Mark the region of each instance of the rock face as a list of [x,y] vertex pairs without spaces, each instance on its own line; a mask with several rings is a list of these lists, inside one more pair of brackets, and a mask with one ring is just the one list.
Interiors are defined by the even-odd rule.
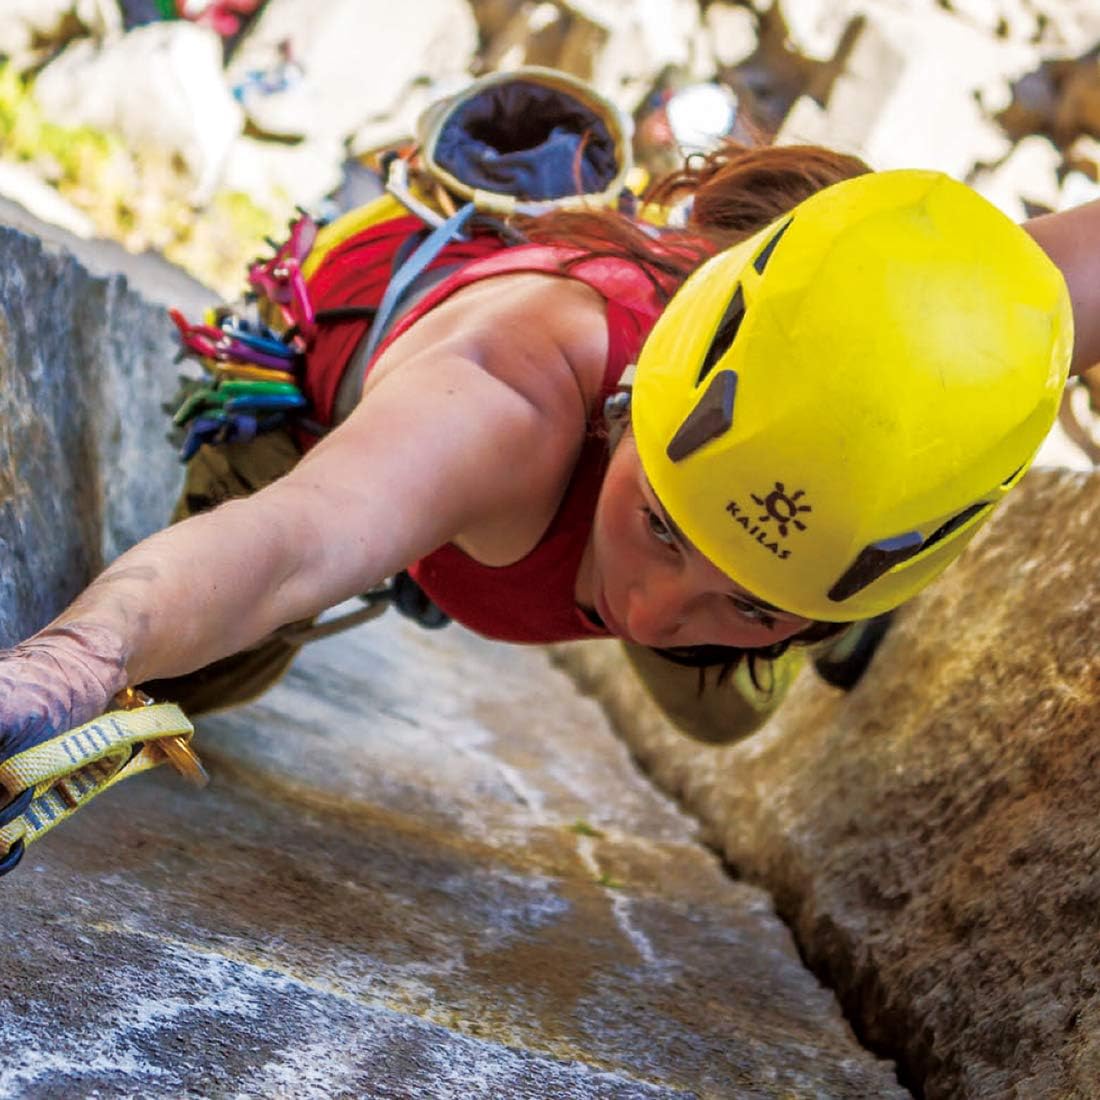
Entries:
[[[844,62],[828,90],[824,109],[805,96],[783,122],[780,141],[812,141],[860,153],[876,169],[919,166],[943,171],[966,180],[976,163],[993,163],[1004,157],[1012,146],[983,113],[977,91],[1038,64],[1039,51],[1029,44],[997,40],[966,21],[930,5],[927,10],[881,8],[855,32]],[[952,118],[953,126],[942,126],[943,118]]]
[[[165,419],[160,406],[175,390],[174,346],[166,313],[129,289],[124,276],[93,276],[74,258],[14,229],[0,227],[0,561],[0,644],[8,644],[42,626],[109,560],[163,523],[180,470],[170,447],[163,440]],[[201,298],[191,283],[189,302]]]
[[732,880],[694,836],[694,825],[638,773],[597,708],[536,650],[493,646],[452,627],[436,636],[389,617],[351,635],[317,644],[263,701],[201,722],[197,745],[214,777],[210,789],[196,793],[167,773],[125,783],[34,846],[3,886],[6,917],[0,930],[0,1094],[9,1095],[389,1097],[428,1100],[472,1097],[544,1100],[906,1096],[890,1065],[859,1049],[832,998],[803,967],[765,892]]
[[873,1049],[897,1057],[905,1079],[927,1097],[1095,1097],[1100,1074],[1100,976],[1095,949],[1100,931],[1100,625],[1099,476],[1050,470],[1032,472],[955,567],[900,615],[862,683],[845,696],[806,671],[770,725],[745,742],[721,751],[691,746],[650,710],[614,649],[569,647],[561,657],[607,705],[636,754],[701,817],[712,839],[741,874],[771,891],[812,967],[839,995],[860,1037]]

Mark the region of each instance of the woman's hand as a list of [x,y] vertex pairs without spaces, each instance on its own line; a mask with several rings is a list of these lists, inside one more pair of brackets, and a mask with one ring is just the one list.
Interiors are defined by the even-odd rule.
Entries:
[[50,627],[12,649],[0,650],[0,762],[91,719],[108,709],[114,695],[125,687],[125,672],[117,646],[104,630],[76,622]]

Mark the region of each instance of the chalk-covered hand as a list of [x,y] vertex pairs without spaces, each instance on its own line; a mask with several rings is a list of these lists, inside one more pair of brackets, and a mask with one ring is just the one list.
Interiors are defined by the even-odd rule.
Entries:
[[126,686],[124,664],[116,643],[103,630],[78,624],[53,626],[13,648],[0,650],[0,762],[69,729],[91,720],[108,708],[115,694]]

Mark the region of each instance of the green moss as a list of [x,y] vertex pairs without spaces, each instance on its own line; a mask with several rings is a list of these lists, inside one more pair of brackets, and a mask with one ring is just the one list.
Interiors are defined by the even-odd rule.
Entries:
[[213,202],[213,209],[228,221],[235,229],[238,236],[258,240],[271,235],[276,226],[273,214],[257,205],[249,195],[243,192],[230,191],[216,193]]
[[52,163],[57,177],[52,182],[68,181],[77,183],[94,173],[94,166],[123,151],[122,143],[117,139],[88,127],[63,127],[45,120],[34,100],[31,82],[13,71],[10,65],[0,63],[0,142],[6,158],[27,162],[40,162],[45,159]]
[[265,236],[278,236],[291,208],[288,200],[279,211],[269,211],[241,192],[220,192],[204,209],[195,209],[191,200],[194,182],[172,151],[129,147],[121,137],[84,126],[65,127],[46,120],[34,99],[33,82],[14,72],[10,65],[0,63],[0,146],[6,159],[25,163],[76,207],[89,215],[98,234],[118,241],[133,251],[155,249],[222,294],[232,298],[241,291],[246,264],[263,249]]

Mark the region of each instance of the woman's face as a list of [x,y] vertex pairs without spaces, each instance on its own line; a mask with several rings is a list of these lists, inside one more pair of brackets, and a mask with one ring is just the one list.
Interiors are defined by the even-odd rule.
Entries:
[[807,628],[811,620],[780,611],[741,588],[693,547],[671,521],[650,488],[641,466],[633,436],[628,432],[613,452],[597,506],[584,595],[611,632],[627,640],[653,648],[711,645],[751,648],[766,646],[789,638]]

